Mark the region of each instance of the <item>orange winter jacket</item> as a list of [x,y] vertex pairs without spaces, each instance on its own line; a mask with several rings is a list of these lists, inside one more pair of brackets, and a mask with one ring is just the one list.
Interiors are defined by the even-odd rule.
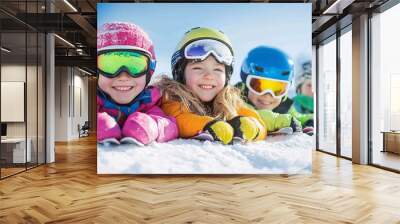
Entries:
[[[201,131],[202,131],[206,124],[214,119],[213,117],[207,116],[198,115],[193,113],[183,106],[180,102],[176,101],[163,101],[161,107],[162,109],[167,115],[175,117],[178,125],[179,133],[180,137],[187,138],[192,137],[196,135]],[[260,132],[256,140],[262,140],[266,138],[266,131],[264,123],[260,117],[257,112],[247,107],[242,107],[238,109],[238,116],[246,116],[255,118],[259,122],[258,126],[260,130]]]

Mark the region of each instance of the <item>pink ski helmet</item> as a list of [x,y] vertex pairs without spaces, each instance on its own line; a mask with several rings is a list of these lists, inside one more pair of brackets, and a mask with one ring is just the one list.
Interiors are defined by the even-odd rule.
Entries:
[[138,50],[143,51],[150,55],[150,59],[155,64],[150,69],[147,75],[147,83],[149,82],[151,77],[154,74],[156,58],[153,44],[148,35],[143,29],[136,25],[132,23],[120,22],[114,22],[112,23],[105,23],[99,30],[97,34],[97,51],[98,53],[104,50],[121,49]]

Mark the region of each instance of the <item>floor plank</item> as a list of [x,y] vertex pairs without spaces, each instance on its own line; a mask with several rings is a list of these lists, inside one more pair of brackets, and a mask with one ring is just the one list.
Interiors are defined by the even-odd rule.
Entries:
[[67,143],[57,143],[56,148],[56,163],[42,166],[0,181],[0,223],[213,223],[400,223],[400,175],[369,166],[354,165],[349,161],[318,152],[313,152],[313,175],[220,175],[216,176],[208,175],[193,176],[185,175],[152,176],[148,175],[96,175],[96,141],[94,136]]

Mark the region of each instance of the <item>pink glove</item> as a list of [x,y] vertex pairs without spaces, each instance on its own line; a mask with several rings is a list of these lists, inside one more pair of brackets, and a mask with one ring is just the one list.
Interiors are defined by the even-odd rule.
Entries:
[[179,134],[177,125],[176,124],[175,118],[171,117],[166,118],[155,115],[148,115],[150,116],[157,122],[158,130],[158,136],[156,140],[158,142],[167,142],[174,139],[178,138]]
[[120,139],[121,137],[121,132],[120,128],[118,124],[113,117],[108,114],[105,112],[98,112],[97,115],[97,141],[101,141],[105,139],[112,139],[110,138]]
[[157,139],[158,135],[158,129],[156,121],[153,120],[149,115],[139,112],[135,112],[128,116],[127,120],[126,120],[122,129],[122,135],[125,137],[130,137],[135,139],[144,144],[148,144],[152,142]]
[[158,136],[156,140],[158,142],[165,142],[176,139],[179,135],[179,131],[176,123],[176,119],[173,117],[167,116],[159,107],[155,106],[148,110],[146,114],[147,114],[153,118],[157,123],[158,129]]

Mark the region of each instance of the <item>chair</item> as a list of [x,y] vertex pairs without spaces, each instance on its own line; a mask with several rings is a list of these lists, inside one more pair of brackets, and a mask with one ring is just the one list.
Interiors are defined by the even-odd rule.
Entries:
[[85,121],[85,122],[81,127],[78,123],[78,128],[79,138],[83,137],[87,137],[89,134],[90,125],[89,121]]

